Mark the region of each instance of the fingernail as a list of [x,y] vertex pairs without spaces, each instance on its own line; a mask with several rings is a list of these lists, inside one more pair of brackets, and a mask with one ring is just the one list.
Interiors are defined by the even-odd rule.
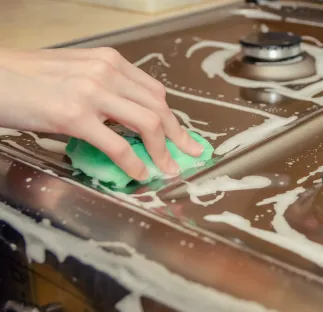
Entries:
[[140,181],[144,181],[148,179],[150,175],[148,170],[147,169],[146,167],[144,170],[140,175],[139,179]]
[[172,159],[169,163],[168,167],[167,172],[172,175],[177,175],[179,173],[180,169],[178,165],[175,160]]
[[196,155],[200,156],[204,151],[204,147],[199,143],[194,140],[191,141],[191,147],[190,145],[192,153],[194,153]]

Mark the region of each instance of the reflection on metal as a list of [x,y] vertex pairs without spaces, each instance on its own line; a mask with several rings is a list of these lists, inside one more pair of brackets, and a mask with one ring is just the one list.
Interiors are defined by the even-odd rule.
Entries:
[[[237,1],[233,6],[167,21],[125,32],[97,37],[92,40],[82,40],[67,47],[115,46],[130,62],[137,62],[150,53],[162,53],[170,67],[166,67],[154,58],[140,67],[165,84],[172,92],[167,95],[167,102],[172,108],[182,112],[190,119],[180,121],[201,131],[216,148],[254,127],[261,127],[269,119],[277,120],[298,116],[296,121],[274,130],[264,137],[259,133],[253,133],[255,140],[237,152],[235,144],[230,155],[224,154],[201,167],[184,172],[181,177],[154,181],[147,186],[134,183],[120,193],[111,193],[107,187],[81,174],[74,174],[66,157],[41,148],[30,135],[0,137],[0,196],[10,204],[39,221],[46,217],[53,226],[82,238],[96,241],[126,244],[149,259],[163,265],[172,272],[182,275],[189,281],[194,281],[237,297],[258,302],[268,308],[284,312],[321,312],[323,304],[323,269],[299,254],[289,251],[225,224],[207,222],[204,218],[206,214],[220,214],[227,211],[248,220],[253,228],[273,232],[272,221],[275,216],[273,204],[257,206],[263,200],[302,186],[307,191],[285,211],[286,223],[314,242],[323,243],[322,218],[323,205],[321,185],[314,183],[320,176],[318,169],[322,164],[323,144],[322,107],[312,102],[310,98],[296,98],[306,88],[321,82],[314,80],[300,85],[290,81],[315,75],[318,65],[310,55],[304,52],[291,61],[268,62],[267,57],[262,56],[262,61],[250,62],[250,50],[247,59],[238,54],[221,67],[230,77],[226,80],[219,75],[209,79],[201,64],[215,49],[203,49],[186,58],[188,48],[205,40],[219,42],[224,46],[236,46],[240,39],[266,23],[266,28],[314,37],[323,42],[322,28],[277,20],[254,19],[230,14],[233,7],[245,6]],[[115,303],[127,293],[121,288],[104,278],[93,268],[82,266],[75,258],[59,265],[52,254],[46,260],[55,272],[62,272],[70,278],[76,277],[74,284],[90,302],[98,303],[98,311],[113,311]],[[238,179],[248,176],[262,176],[272,180],[270,187],[225,192],[219,201],[207,207],[202,207],[190,201],[187,191],[187,182],[203,182],[225,175]],[[255,87],[253,80],[264,82],[271,80],[276,82],[289,81],[283,85],[287,93],[283,95],[273,88]],[[151,200],[149,192],[159,190],[158,194],[164,205],[150,209],[143,207],[143,202]],[[119,246],[103,245],[103,250],[131,260],[131,256]],[[170,311],[165,307],[145,301],[144,312]],[[236,77],[245,78],[249,86],[242,87],[230,82]],[[0,237],[7,235],[8,226],[0,227]],[[67,287],[54,280],[64,293]],[[219,194],[208,194],[205,200],[212,199]],[[17,238],[10,236],[9,243],[15,243]],[[42,274],[54,279],[45,269]],[[22,253],[25,248],[19,244],[18,248]],[[52,294],[51,303],[58,299]],[[107,288],[111,293],[111,297],[107,297]],[[275,10],[264,7],[266,12]],[[226,135],[210,137],[218,133]]]
[[258,103],[272,105],[279,105],[284,103],[288,101],[289,100],[286,96],[279,94],[274,91],[269,89],[257,88],[240,88],[240,97],[246,101],[250,101],[253,103]]
[[301,55],[302,51],[300,46],[302,39],[297,35],[286,32],[253,32],[240,40],[244,57],[252,58],[259,61],[270,62],[278,62],[284,60],[288,60],[296,57]]
[[295,80],[312,76],[316,74],[315,59],[307,53],[303,53],[298,57],[287,61],[265,62],[258,60],[256,61],[238,56],[234,57],[227,63],[225,71],[231,76],[245,78],[252,80],[263,81],[275,81],[282,82]]

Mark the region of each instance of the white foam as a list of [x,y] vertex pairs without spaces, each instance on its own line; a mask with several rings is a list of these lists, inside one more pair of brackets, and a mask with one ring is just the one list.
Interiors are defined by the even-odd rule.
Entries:
[[282,20],[282,18],[280,15],[268,12],[263,11],[259,9],[240,9],[233,11],[234,16],[235,15],[241,15],[248,18],[255,19],[275,20],[280,21],[278,20]]
[[[323,171],[323,166],[321,166],[319,167],[315,170],[311,172],[306,176],[302,178],[300,178],[297,182],[297,184],[301,184],[307,181],[310,177],[314,176],[318,173],[322,173]],[[321,182],[321,179],[320,180]]]
[[[160,223],[165,224],[177,230],[195,237],[199,235],[196,232],[189,229],[178,224],[172,222],[155,214],[153,214],[145,210],[149,210],[149,208],[156,208],[165,205],[157,195],[157,191],[152,191],[140,194],[131,194],[131,195],[120,192],[113,191],[107,188],[100,184],[100,187],[104,189],[106,193],[99,193],[101,197],[107,198],[110,202],[118,204],[147,217],[154,220],[158,221]],[[68,178],[60,177],[63,180],[69,183],[85,189],[90,192],[98,195],[98,191],[90,188],[74,180]],[[150,197],[152,201],[145,203],[139,200],[140,197]]]
[[170,67],[170,65],[166,62],[163,54],[161,53],[150,53],[139,60],[133,63],[133,65],[138,66],[136,67],[143,65],[145,63],[146,63],[152,59],[156,58],[160,61],[162,65],[166,67]]
[[209,138],[212,140],[216,140],[219,136],[220,137],[228,135],[225,133],[217,133],[205,131],[192,125],[192,123],[198,124],[206,126],[209,123],[201,121],[192,119],[185,113],[181,111],[176,109],[172,109],[172,112],[180,118],[188,129],[195,132],[200,134],[201,136]]
[[[278,14],[273,13],[264,11],[260,9],[238,9],[232,13],[236,15],[241,15],[247,18],[254,19],[276,20],[277,21],[284,19]],[[277,2],[261,1],[261,5],[278,10],[280,10],[283,6],[302,7],[321,9],[322,11],[322,7],[318,5],[301,2],[287,2],[281,1]],[[323,22],[313,21],[297,18],[287,17],[283,20],[286,22],[294,23],[302,25],[306,25],[316,27],[323,27]]]
[[21,146],[14,141],[9,139],[5,139],[7,140],[1,140],[1,142],[7,143],[9,145],[19,150],[29,154],[31,155],[35,155],[35,153],[34,153],[28,149],[25,148]]
[[39,138],[35,133],[27,131],[23,131],[33,137],[35,139],[35,143],[39,145],[41,147],[46,150],[60,154],[65,154],[66,143],[64,142],[59,141],[47,138]]
[[0,127],[0,136],[20,136],[22,135],[19,131],[12,129]]
[[136,250],[128,245],[122,242],[111,242],[105,241],[101,242],[92,240],[90,242],[95,245],[100,247],[113,248],[120,248],[124,250],[130,255],[134,255],[136,252]]
[[[43,169],[40,167],[33,164],[10,155],[5,153],[1,152],[2,154],[6,155],[11,158],[21,162],[29,166],[38,170],[46,173],[54,177],[57,177],[65,181],[70,184],[75,185],[81,188],[85,189],[89,192],[100,196],[110,201],[110,202],[118,204],[147,217],[154,220],[173,228],[181,232],[189,235],[194,237],[198,236],[197,232],[189,229],[178,224],[172,222],[155,214],[149,213],[149,208],[156,208],[165,205],[158,196],[156,191],[152,191],[140,194],[136,194],[130,195],[119,192],[113,191],[105,187],[100,183],[100,187],[104,189],[106,193],[101,193],[72,179],[59,176],[50,169]],[[147,196],[151,198],[151,201],[147,203],[144,203],[138,199],[141,197],[147,197]],[[119,201],[122,200],[122,203]]]
[[208,40],[200,40],[189,48],[186,53],[186,58],[190,58],[195,52],[203,48],[209,47],[213,47],[223,49],[235,51],[237,52],[238,50],[238,48],[236,44],[229,43],[225,42],[216,41]]
[[[5,140],[1,140],[1,142],[4,142],[13,147],[27,154],[41,158],[43,160],[53,163],[58,166],[68,169],[71,169],[71,166],[67,164],[50,157],[45,156],[40,154],[37,154],[31,150],[28,149],[18,144],[14,141],[9,139]],[[8,157],[15,158],[11,156],[10,156]],[[21,161],[20,159],[17,160]],[[3,149],[2,147],[1,149]]]
[[312,36],[302,36],[303,41],[308,41],[313,43],[319,47],[321,48],[323,47],[323,43],[319,40],[316,38]]
[[274,115],[261,110],[241,105],[230,103],[223,101],[218,100],[190,94],[176,90],[170,88],[166,88],[167,93],[176,96],[194,101],[205,103],[218,106],[220,107],[224,107],[241,111],[253,114],[261,115],[262,116],[272,118],[278,117]]
[[[145,296],[181,312],[194,312],[198,311],[209,312],[215,311],[220,312],[269,312],[266,308],[257,303],[239,299],[218,291],[189,281],[169,271],[164,267],[152,261],[137,253],[129,257],[125,257],[106,252],[89,241],[85,241],[61,230],[38,223],[7,206],[1,203],[1,220],[9,224],[23,235],[26,243],[26,252],[29,259],[42,264],[45,260],[45,250],[51,251],[61,263],[69,256],[76,258],[81,262],[107,274],[129,290],[134,296],[126,299],[126,303],[120,303],[123,312],[133,312],[132,307],[124,308],[129,301],[137,304],[139,296]],[[140,312],[140,306],[136,305]]]
[[[243,190],[258,189],[265,188],[271,185],[271,181],[269,178],[260,176],[248,176],[243,178],[239,180],[231,178],[228,176],[223,176],[219,177],[216,177],[212,179],[208,179],[199,183],[186,182],[187,184],[187,192],[190,196],[191,201],[195,203],[200,205],[205,206],[211,205],[220,200],[225,196],[225,192],[232,191]],[[218,194],[216,193],[221,192],[221,194],[217,195],[215,199],[204,202],[199,199],[199,197],[209,195]]]
[[[323,74],[323,55],[321,49],[307,44],[303,44],[303,48],[316,59],[317,74],[311,77],[299,79],[283,83],[262,81],[255,81],[243,78],[233,77],[224,72],[226,61],[235,55],[240,49],[239,45],[215,41],[205,40],[194,44],[187,50],[186,57],[190,58],[194,53],[200,49],[208,47],[214,47],[223,49],[214,52],[204,59],[201,65],[202,69],[210,79],[218,76],[232,85],[247,88],[264,88],[276,93],[292,98],[300,100],[311,101],[317,104],[323,105],[323,97],[312,98],[323,89],[323,81],[318,81]],[[167,92],[174,95],[205,103],[216,105],[260,115],[267,118],[263,124],[250,128],[233,136],[221,144],[215,151],[216,154],[221,155],[234,151],[240,150],[269,136],[279,129],[289,124],[297,119],[297,115],[289,118],[283,118],[254,108],[248,109],[241,105],[237,105],[214,100],[210,100],[196,96],[181,93],[177,91],[168,88]],[[306,84],[311,83],[313,84],[299,90],[292,90],[284,85],[291,84]]]
[[[267,118],[263,124],[250,128],[237,134],[224,142],[216,149],[215,154],[222,155],[234,151],[240,150],[269,136],[282,127],[296,120],[298,116],[293,116],[289,118],[282,118],[259,109],[249,107],[230,103],[213,99],[190,94],[169,88],[166,88],[167,93],[176,96],[192,100],[246,112],[263,116]],[[186,53],[187,58],[191,57],[197,50],[207,47],[214,47],[224,49],[213,53],[202,62],[202,69],[211,79],[217,75],[221,77],[229,83],[245,87],[255,87],[255,81],[228,76],[224,71],[225,62],[239,51],[240,47],[235,44],[206,40],[201,40],[191,46]],[[178,115],[191,130],[196,131],[203,136],[213,139],[226,135],[226,133],[219,133],[219,134],[202,131],[192,125],[191,121],[188,115],[178,110],[173,110],[174,113]],[[279,88],[282,93],[289,95],[294,92],[274,82],[258,82],[260,87],[273,88]],[[312,94],[316,94],[320,87],[320,83],[303,89],[303,93]],[[149,55],[146,61],[156,56]],[[136,64],[142,64],[142,59]],[[316,57],[318,51],[314,50]],[[304,79],[300,82],[304,84]]]
[[[35,133],[27,131],[20,131],[12,129],[4,128],[0,128],[0,136],[20,136],[23,134],[20,132],[26,133],[34,137],[36,143],[40,146],[45,149],[56,153],[65,154],[65,151],[66,143],[46,138],[39,138]],[[32,152],[25,148],[10,140],[2,140],[0,141],[5,142],[11,145],[16,148],[21,150],[27,153],[32,154]]]
[[[323,105],[323,98],[314,98],[313,96],[319,93],[323,88],[323,81],[314,82],[322,77],[323,73],[323,57],[322,50],[318,47],[304,43],[303,42],[302,48],[308,53],[314,57],[316,63],[317,75],[306,78],[299,79],[286,82],[262,81],[257,81],[228,75],[224,70],[226,62],[227,61],[240,51],[240,46],[232,44],[226,48],[212,53],[201,62],[201,67],[207,76],[211,79],[217,76],[221,78],[232,85],[247,88],[262,88],[267,89],[278,94],[284,95],[290,98],[307,101],[311,101],[319,105]],[[185,54],[189,58],[199,49],[207,47],[216,47],[220,48],[224,47],[223,42],[205,40],[194,44],[187,50],[192,52]],[[287,84],[312,84],[299,90],[293,90],[284,86]],[[243,106],[237,105],[235,108]]]
[[274,229],[276,233],[257,228],[252,227],[250,221],[238,215],[228,212],[217,215],[209,215],[204,217],[205,220],[212,222],[219,222],[227,224],[277,246],[290,251],[316,264],[321,267],[323,267],[323,246],[310,240],[304,235],[291,228],[290,226],[284,217],[284,214],[288,208],[297,201],[299,195],[306,191],[303,187],[299,187],[292,190],[264,200],[258,203],[257,206],[260,206],[270,204],[274,204],[274,208],[276,213],[272,223]]
[[118,303],[117,302],[116,309],[120,312],[144,312],[142,305],[141,306],[140,296],[134,293],[132,293],[128,295]]
[[250,221],[240,216],[226,211],[220,214],[208,215],[204,217],[204,220],[211,222],[216,222],[225,223],[231,225],[235,224],[234,225],[234,226],[239,228],[241,227],[245,227],[245,228],[250,226]]
[[[145,295],[181,311],[192,311],[245,312],[268,311],[258,304],[240,300],[214,290],[206,288],[183,279],[171,273],[159,264],[152,262],[133,252],[131,259],[104,252],[94,244],[79,239],[71,235],[52,228],[37,224],[27,217],[16,212],[1,203],[1,219],[9,223],[23,235],[27,244],[27,253],[29,258],[40,262],[44,261],[44,253],[45,249],[52,251],[61,262],[69,255],[72,256],[100,271],[107,273],[131,291],[132,295],[126,301],[136,303],[139,295]],[[221,220],[268,241],[297,253],[303,253],[302,256],[312,259],[321,265],[323,257],[321,246],[308,240],[297,243],[301,238],[301,234],[288,230],[287,226],[278,218],[283,218],[283,213],[304,189],[299,188],[284,195],[265,200],[257,205],[274,202],[278,220],[273,221],[275,228],[292,237],[285,237],[280,234],[252,228],[249,221],[239,216],[228,213],[222,215]],[[230,183],[209,187],[208,192],[222,192],[219,196],[223,196],[224,192],[237,189],[266,187],[271,184],[269,179],[262,177],[247,177],[239,181],[231,181],[228,177]],[[174,95],[193,100],[247,112],[260,115],[270,119],[281,120],[281,118],[260,110],[188,94],[167,88],[167,92]],[[109,191],[109,195],[133,200],[134,205],[125,205],[130,209],[137,211],[161,222],[185,232],[183,228],[136,207],[139,204],[136,197]],[[146,56],[134,64],[138,66],[156,57],[160,60],[163,65],[169,67],[161,53],[154,53]],[[196,189],[191,191],[199,196],[207,195],[205,188]],[[80,184],[69,179],[63,179],[81,187],[85,187]],[[192,53],[206,44],[200,42],[200,46],[195,46]],[[132,308],[123,305],[124,312],[128,312]],[[250,87],[254,87],[254,81],[245,82]],[[196,236],[196,232],[187,230],[187,233]],[[216,222],[216,218],[207,218]],[[141,194],[136,196],[147,196],[147,194]],[[111,201],[116,200],[107,195]]]
[[226,193],[225,192],[221,192],[220,194],[215,196],[215,198],[207,201],[202,201],[199,197],[189,190],[188,189],[189,196],[190,194],[190,199],[193,203],[206,207],[213,205],[217,202],[218,202],[222,199],[223,199]]
[[302,7],[302,8],[306,7],[304,8],[322,9],[322,8],[321,4],[318,4],[310,3],[302,1],[303,2],[297,1],[273,1],[261,0],[260,4],[267,7],[278,10],[281,10],[284,6],[288,6],[294,8]]
[[262,33],[266,33],[269,32],[269,27],[265,24],[261,24],[260,26],[260,30]]
[[271,185],[271,181],[269,178],[260,176],[248,176],[243,178],[239,180],[231,178],[228,176],[223,176],[221,177],[216,177],[212,179],[208,180],[202,182],[197,184],[193,183],[188,183],[188,192],[197,196],[202,196],[206,195],[213,194],[219,191],[221,192],[241,190],[258,189],[267,187]]
[[298,24],[306,25],[308,26],[319,27],[323,27],[323,23],[321,22],[312,21],[306,20],[302,20],[300,19],[287,17],[285,20],[287,22]]
[[275,133],[279,129],[297,120],[297,116],[293,116],[289,118],[270,118],[265,120],[262,124],[252,127],[248,128],[248,129],[237,134],[231,137],[218,146],[215,150],[215,154],[219,155],[223,155],[232,152],[236,152],[255,143],[259,142],[264,139]]

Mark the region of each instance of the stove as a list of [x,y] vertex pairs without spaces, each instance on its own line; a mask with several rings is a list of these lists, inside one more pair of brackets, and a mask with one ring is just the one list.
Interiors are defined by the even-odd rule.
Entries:
[[253,32],[240,40],[242,47],[240,57],[234,57],[227,65],[225,70],[230,75],[243,78],[247,78],[251,80],[284,81],[290,81],[298,79],[310,77],[316,74],[316,69],[315,58],[301,48],[302,38],[297,35],[285,32]]
[[183,125],[207,138],[215,148],[214,158],[202,167],[186,171],[178,178],[153,181],[146,185],[133,184],[118,192],[73,170],[63,151],[67,138],[63,136],[0,129],[0,289],[0,303],[5,311],[86,311],[153,312],[176,311],[182,312],[211,311],[263,312],[272,311],[316,312],[323,309],[323,207],[322,203],[323,143],[322,111],[323,97],[323,7],[320,1],[237,1],[225,6],[114,33],[104,34],[58,45],[51,48],[84,48],[113,46],[133,63],[166,85],[168,104]]

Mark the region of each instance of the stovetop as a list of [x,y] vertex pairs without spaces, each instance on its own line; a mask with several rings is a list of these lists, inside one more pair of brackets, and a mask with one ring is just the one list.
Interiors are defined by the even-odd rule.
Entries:
[[[267,311],[263,307],[280,311],[320,311],[323,303],[323,205],[322,201],[323,145],[322,109],[323,99],[323,6],[316,1],[258,1],[258,3],[238,4],[214,11],[213,17],[192,28],[184,27],[158,35],[114,45],[125,57],[166,85],[168,103],[183,125],[207,138],[215,148],[214,158],[203,167],[185,171],[180,178],[154,181],[147,185],[133,184],[123,190],[116,191],[72,169],[63,151],[66,137],[2,129],[0,133],[0,192],[4,200],[30,217],[16,214],[12,208],[0,207],[0,217],[26,236],[42,236],[41,245],[57,255],[69,254],[114,277],[134,294],[133,303],[141,294],[180,311],[225,311]],[[111,36],[106,35],[65,46],[109,46]],[[45,218],[51,220],[52,228],[43,223],[33,224],[30,216],[38,222]],[[89,253],[86,258],[73,244],[88,248]],[[37,260],[37,252],[31,248],[29,255]],[[203,14],[211,16],[210,12],[200,12],[198,18],[203,21]],[[60,248],[55,245],[56,237],[61,242]],[[106,266],[99,261],[106,257]],[[166,21],[157,27],[164,29]],[[31,245],[36,243],[31,239],[26,242]],[[118,268],[113,258],[120,260]],[[105,247],[105,253],[98,246]],[[123,269],[128,275],[121,275]],[[78,241],[74,235],[83,239]]]

